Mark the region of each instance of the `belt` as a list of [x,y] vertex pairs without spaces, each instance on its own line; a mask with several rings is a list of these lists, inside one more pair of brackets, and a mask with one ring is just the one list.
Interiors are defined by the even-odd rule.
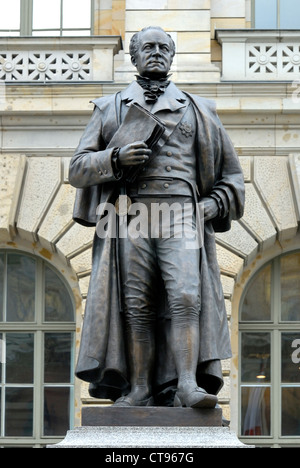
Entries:
[[159,196],[163,197],[174,196],[183,196],[192,197],[193,195],[192,189],[188,183],[182,180],[176,179],[167,178],[165,179],[146,179],[140,180],[135,183],[127,188],[127,192],[130,197],[140,197]]

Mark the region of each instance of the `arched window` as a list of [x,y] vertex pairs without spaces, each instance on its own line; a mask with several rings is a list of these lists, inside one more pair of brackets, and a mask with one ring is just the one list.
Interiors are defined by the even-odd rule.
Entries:
[[240,436],[245,443],[250,443],[260,446],[284,447],[289,446],[299,446],[300,442],[300,288],[300,252],[294,252],[277,258],[269,263],[253,278],[248,287],[241,302],[240,320]]
[[22,253],[0,251],[0,399],[0,446],[42,446],[56,442],[64,437],[67,431],[73,424],[74,379],[73,375],[75,318],[73,299],[63,279],[49,264],[38,258]]

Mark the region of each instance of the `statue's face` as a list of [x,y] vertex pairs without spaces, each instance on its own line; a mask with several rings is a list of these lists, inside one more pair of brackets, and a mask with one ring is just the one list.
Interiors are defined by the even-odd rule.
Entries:
[[143,76],[154,79],[161,78],[167,76],[171,67],[173,59],[173,55],[169,36],[162,31],[151,29],[141,33],[138,52],[136,53],[135,57],[132,57],[132,62],[136,67],[140,75]]

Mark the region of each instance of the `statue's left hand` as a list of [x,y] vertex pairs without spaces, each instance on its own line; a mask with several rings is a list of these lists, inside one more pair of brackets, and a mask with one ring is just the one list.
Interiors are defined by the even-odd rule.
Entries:
[[122,168],[130,166],[134,166],[142,164],[148,161],[152,153],[151,149],[149,149],[146,143],[142,141],[138,141],[120,148],[119,152],[118,161],[121,167]]
[[201,201],[204,205],[204,222],[206,222],[215,218],[218,216],[219,210],[217,202],[213,198],[205,197],[207,198],[203,198]]

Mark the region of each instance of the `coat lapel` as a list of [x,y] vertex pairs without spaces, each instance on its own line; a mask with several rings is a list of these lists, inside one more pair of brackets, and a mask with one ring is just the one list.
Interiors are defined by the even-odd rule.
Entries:
[[169,111],[173,113],[179,110],[187,107],[187,99],[185,95],[177,88],[172,81],[167,88],[164,94],[162,94],[154,105],[151,112],[155,114],[162,111]]
[[150,107],[145,101],[144,92],[140,85],[134,80],[127,88],[121,92],[121,101],[129,107],[134,101],[154,114],[163,111],[169,111],[174,112],[187,106],[187,97],[177,88],[173,82],[168,86],[164,94],[160,96],[154,106],[150,105]]
[[146,109],[159,117],[166,125],[166,130],[163,136],[159,141],[156,147],[156,152],[159,152],[166,142],[170,137],[186,112],[189,104],[189,99],[177,88],[173,82],[168,86],[164,94],[160,96],[154,106],[150,106],[145,103],[144,92],[137,82],[133,82],[125,90],[121,92],[121,102],[129,107],[134,102],[136,102]]

